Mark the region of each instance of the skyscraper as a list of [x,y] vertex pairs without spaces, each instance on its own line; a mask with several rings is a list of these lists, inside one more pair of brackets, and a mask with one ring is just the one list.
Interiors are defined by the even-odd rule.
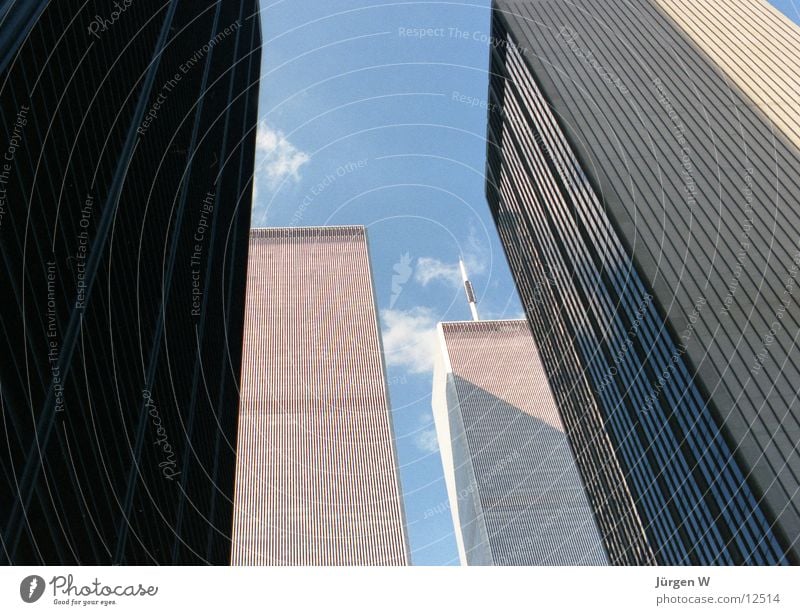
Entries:
[[391,421],[365,228],[339,225],[335,227],[252,229],[250,238],[234,516],[232,564],[259,565],[407,565],[406,540]]
[[792,93],[800,89],[799,29],[762,0],[640,0],[496,1],[493,7],[487,197],[613,563],[657,562],[667,564],[798,563],[800,405],[798,401],[800,310],[796,294],[800,217],[800,121]]
[[526,320],[502,320],[498,321],[448,322],[438,324],[439,347],[435,361],[432,404],[461,564],[480,565],[588,565],[608,563],[603,541],[600,535]]
[[154,1],[117,2],[32,0],[3,3],[0,13],[0,122],[4,125],[0,169],[0,315],[2,435],[0,450],[0,560],[19,564],[226,563],[229,557],[246,262],[260,62],[260,30],[256,0],[172,2]]

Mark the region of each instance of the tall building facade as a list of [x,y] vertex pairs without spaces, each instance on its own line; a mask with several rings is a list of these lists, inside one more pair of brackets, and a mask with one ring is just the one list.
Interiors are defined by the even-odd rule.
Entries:
[[438,349],[434,370],[432,404],[459,553],[463,565],[601,565],[609,563],[604,546],[532,336],[526,320],[447,322],[438,324]]
[[800,122],[792,92],[800,90],[800,32],[790,21],[761,0],[628,0],[522,1],[496,0],[493,10],[487,186],[488,200],[613,563],[712,564],[797,564],[800,535],[799,383],[800,379],[800,314],[796,286],[800,255]]
[[247,565],[404,565],[409,563],[390,411],[365,227],[341,227],[252,229],[250,239],[234,515],[232,563]]
[[0,10],[0,151],[0,295],[2,442],[0,450],[0,560],[19,564],[75,564],[228,563],[229,557],[244,297],[260,61],[260,28],[256,1],[32,1],[4,3]]

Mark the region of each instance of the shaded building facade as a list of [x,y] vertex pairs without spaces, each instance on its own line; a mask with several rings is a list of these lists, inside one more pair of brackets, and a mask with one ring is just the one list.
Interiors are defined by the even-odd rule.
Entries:
[[438,324],[438,345],[434,371],[432,403],[461,564],[473,565],[603,565],[609,563],[600,534],[533,339],[526,320],[447,322]]
[[257,109],[261,35],[256,1],[210,2],[65,2],[5,2],[0,10],[0,118],[3,128],[0,180],[0,314],[2,437],[0,452],[0,560],[20,564],[76,564],[227,563],[229,556],[246,262]]
[[356,226],[308,228],[253,228],[250,238],[234,514],[232,565],[406,565],[408,560],[403,513],[388,396],[365,227]]
[[769,5],[761,1],[579,0],[573,2],[496,0],[493,12],[487,183],[488,200],[613,563],[712,564],[797,564],[800,519],[798,442],[800,438],[800,352],[796,343],[800,320],[796,289],[800,211],[800,118],[791,111],[800,80],[798,59],[799,29]]

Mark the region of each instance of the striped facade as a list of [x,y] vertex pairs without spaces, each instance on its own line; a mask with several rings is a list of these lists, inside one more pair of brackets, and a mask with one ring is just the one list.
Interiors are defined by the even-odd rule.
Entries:
[[18,564],[224,564],[229,560],[238,394],[252,169],[254,161],[261,37],[256,1],[139,1],[125,2],[27,0],[0,3],[0,277],[0,404],[2,411],[0,458],[0,561]]
[[435,364],[432,397],[437,431],[461,563],[471,565],[601,565],[609,563],[604,546],[532,336],[526,320],[439,323],[438,330],[439,347]]
[[246,565],[406,565],[408,558],[390,412],[365,228],[345,227],[252,229],[250,238],[234,514],[232,563]]
[[761,0],[713,1],[647,0],[497,1],[494,6],[488,144],[487,197],[613,563],[712,564],[797,564],[800,538],[799,443],[800,319],[796,280],[800,259],[800,157],[796,103],[800,82],[800,30]]

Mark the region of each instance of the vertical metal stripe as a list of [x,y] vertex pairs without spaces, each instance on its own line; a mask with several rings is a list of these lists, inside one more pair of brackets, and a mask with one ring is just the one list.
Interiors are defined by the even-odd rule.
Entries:
[[232,564],[307,565],[405,565],[407,561],[402,512],[365,232],[363,227],[252,229],[248,273],[232,555]]

